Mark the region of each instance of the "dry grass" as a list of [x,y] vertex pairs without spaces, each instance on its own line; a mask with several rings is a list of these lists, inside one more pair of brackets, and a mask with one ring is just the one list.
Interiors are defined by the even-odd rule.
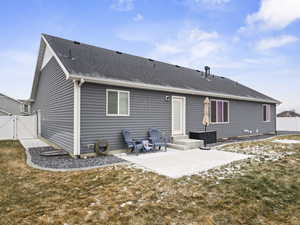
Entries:
[[115,166],[87,171],[73,172],[47,172],[30,168],[25,164],[24,151],[18,142],[0,142],[0,224],[108,224],[160,225],[165,224],[252,224],[300,224],[300,145],[293,145],[295,154],[285,156],[282,160],[249,163],[241,168],[243,175],[221,180],[213,177],[193,176],[174,180],[148,172],[124,166]]
[[271,141],[277,140],[281,140],[285,139],[292,140],[300,140],[300,135],[287,135],[285,136],[281,136],[259,141],[248,141],[237,143],[232,144],[228,144],[224,146],[221,146],[222,150],[234,152],[241,152],[246,153],[250,150],[254,151],[254,154],[259,154],[260,151],[262,154],[269,153],[285,153],[289,151],[289,150],[293,152],[297,147],[298,146],[299,148],[299,144],[285,144],[273,142]]
[[300,135],[289,135],[285,136],[280,136],[273,139],[285,139],[296,140],[300,140]]

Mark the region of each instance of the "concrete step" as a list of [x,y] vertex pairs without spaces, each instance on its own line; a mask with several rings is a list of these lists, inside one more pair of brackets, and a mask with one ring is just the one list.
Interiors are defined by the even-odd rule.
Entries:
[[175,135],[177,136],[172,136],[171,138],[172,142],[177,141],[175,140],[188,139],[189,138],[188,135]]
[[187,139],[180,139],[172,142],[174,143],[172,144],[177,144],[186,146],[190,148],[191,149],[198,148],[202,146],[203,146],[204,143],[203,140]]
[[169,142],[168,147],[180,150],[187,150],[199,148],[203,146],[203,140],[187,139],[178,139],[174,141],[172,142],[174,143],[170,143]]
[[179,150],[187,150],[191,149],[187,146],[178,144],[171,143],[169,143],[167,144],[168,148],[171,148]]

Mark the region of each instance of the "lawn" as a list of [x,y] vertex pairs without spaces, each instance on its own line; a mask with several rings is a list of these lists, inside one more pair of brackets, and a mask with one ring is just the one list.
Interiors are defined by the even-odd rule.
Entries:
[[[269,141],[262,141],[240,144],[228,145],[225,150],[236,151],[237,145],[240,150],[254,149],[260,146],[272,154],[281,153],[280,158],[272,157],[268,161],[265,156],[261,156],[220,168],[212,170],[207,173],[178,179],[171,179],[149,172],[123,165],[76,172],[47,172],[31,168],[26,165],[24,151],[18,142],[6,141],[0,143],[0,224],[103,224],[107,225],[114,224],[154,225],[173,224],[262,224],[300,224],[300,144],[289,145],[273,143]],[[228,173],[223,176],[224,171],[231,171],[233,167],[237,173]],[[300,136],[290,136],[285,138],[296,139],[300,140]]]

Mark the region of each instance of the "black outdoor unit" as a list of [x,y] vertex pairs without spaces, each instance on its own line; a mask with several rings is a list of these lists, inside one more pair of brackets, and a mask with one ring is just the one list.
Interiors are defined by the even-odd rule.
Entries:
[[208,144],[216,143],[217,141],[217,131],[190,131],[189,134],[189,138],[193,139],[204,140],[204,143],[205,145]]

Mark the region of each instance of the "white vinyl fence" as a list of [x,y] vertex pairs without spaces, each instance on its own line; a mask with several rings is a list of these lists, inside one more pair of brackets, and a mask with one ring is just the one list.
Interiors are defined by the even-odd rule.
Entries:
[[33,116],[0,116],[0,140],[22,139],[27,139],[36,138],[37,136],[37,120],[36,115],[31,115]]
[[278,117],[277,120],[277,130],[280,131],[300,131],[300,117]]

